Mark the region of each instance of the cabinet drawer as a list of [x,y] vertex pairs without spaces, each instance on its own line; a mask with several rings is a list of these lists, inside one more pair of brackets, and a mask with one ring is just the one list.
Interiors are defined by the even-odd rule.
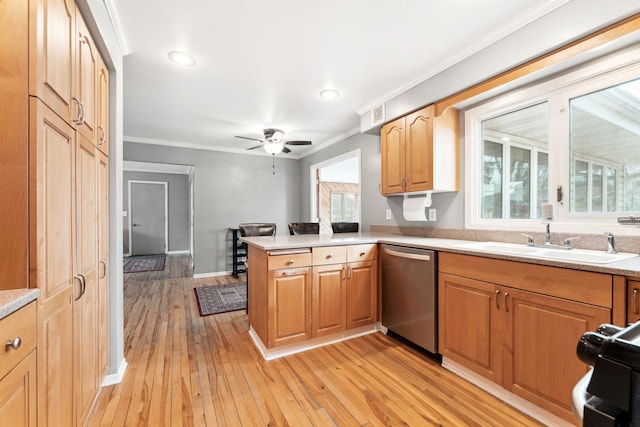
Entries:
[[377,244],[364,244],[362,245],[353,245],[347,246],[347,262],[352,262],[372,260],[377,258]]
[[[36,345],[36,303],[32,302],[8,316],[0,320],[0,343],[2,346],[0,353],[0,379],[6,374],[33,350]],[[22,342],[18,349],[15,349],[5,343],[14,341],[18,336]]]
[[286,268],[293,268],[306,266],[310,266],[312,257],[310,252],[305,253],[297,253],[277,255],[270,255],[268,258],[268,270],[274,270]]
[[338,264],[345,263],[347,258],[346,251],[344,246],[330,246],[326,247],[317,247],[313,248],[313,265],[321,265]]

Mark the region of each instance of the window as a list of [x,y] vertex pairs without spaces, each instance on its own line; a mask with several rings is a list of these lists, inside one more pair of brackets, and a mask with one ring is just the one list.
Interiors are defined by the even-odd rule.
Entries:
[[602,227],[618,227],[617,217],[640,213],[640,48],[631,55],[610,57],[590,65],[591,78],[581,69],[539,84],[495,98],[466,112],[466,153],[467,195],[466,224],[471,228],[510,228],[529,230],[539,230],[543,204],[554,203],[554,221],[568,226],[568,230],[590,232]]
[[358,193],[353,193],[331,192],[331,222],[358,222]]

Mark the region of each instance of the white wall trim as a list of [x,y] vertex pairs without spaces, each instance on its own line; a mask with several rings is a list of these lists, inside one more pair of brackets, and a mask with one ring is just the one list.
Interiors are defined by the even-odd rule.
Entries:
[[173,251],[167,251],[168,256],[169,255],[178,254],[190,254],[190,251],[188,250],[177,250]]
[[230,275],[232,274],[232,271],[222,271],[220,272],[216,272],[204,273],[194,274],[193,277],[195,279],[199,278],[214,277]]
[[134,161],[125,160],[123,166],[123,171],[134,172],[163,173],[170,174],[184,174],[188,175],[193,173],[195,167],[191,165],[167,164],[165,163],[158,163]]
[[121,383],[128,365],[126,359],[123,358],[120,364],[116,373],[106,375],[103,380],[101,387],[104,387],[112,385]]
[[[317,198],[316,177],[316,170],[326,167],[352,157],[358,157],[360,160],[358,174],[358,184],[362,189],[362,164],[361,166],[362,158],[361,148],[356,149],[317,163],[310,166],[309,170],[310,176],[310,211],[311,221],[315,222],[320,221],[316,214],[317,210],[316,203]],[[362,214],[361,210],[362,190],[360,190],[360,194],[358,198],[358,211]]]
[[122,23],[120,14],[117,6],[115,0],[103,0],[110,20],[112,24],[115,35],[119,45],[122,55],[126,56],[132,53],[132,50]]
[[129,237],[129,253],[132,253],[132,236],[133,232],[132,227],[132,213],[131,204],[132,184],[139,184],[164,185],[164,226],[165,232],[164,253],[166,254],[168,250],[168,239],[169,235],[168,224],[168,182],[164,181],[155,181],[133,180],[127,180],[128,188],[128,205],[127,210],[128,214],[127,218],[128,222]]

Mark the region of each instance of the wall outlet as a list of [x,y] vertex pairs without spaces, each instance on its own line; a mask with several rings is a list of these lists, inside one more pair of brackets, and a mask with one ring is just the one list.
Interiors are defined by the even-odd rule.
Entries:
[[436,209],[434,208],[430,208],[428,212],[429,214],[429,221],[436,221]]
[[386,209],[386,218],[387,220],[391,220],[392,218],[392,214],[391,209]]

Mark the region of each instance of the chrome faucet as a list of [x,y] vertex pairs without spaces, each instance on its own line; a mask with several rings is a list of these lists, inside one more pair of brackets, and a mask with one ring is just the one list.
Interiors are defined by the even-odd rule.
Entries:
[[552,245],[551,240],[550,225],[550,221],[545,221],[546,229],[545,245]]
[[612,254],[616,254],[617,252],[615,249],[615,245],[614,236],[613,234],[609,232],[605,232],[604,234],[607,238],[607,251],[605,252]]

